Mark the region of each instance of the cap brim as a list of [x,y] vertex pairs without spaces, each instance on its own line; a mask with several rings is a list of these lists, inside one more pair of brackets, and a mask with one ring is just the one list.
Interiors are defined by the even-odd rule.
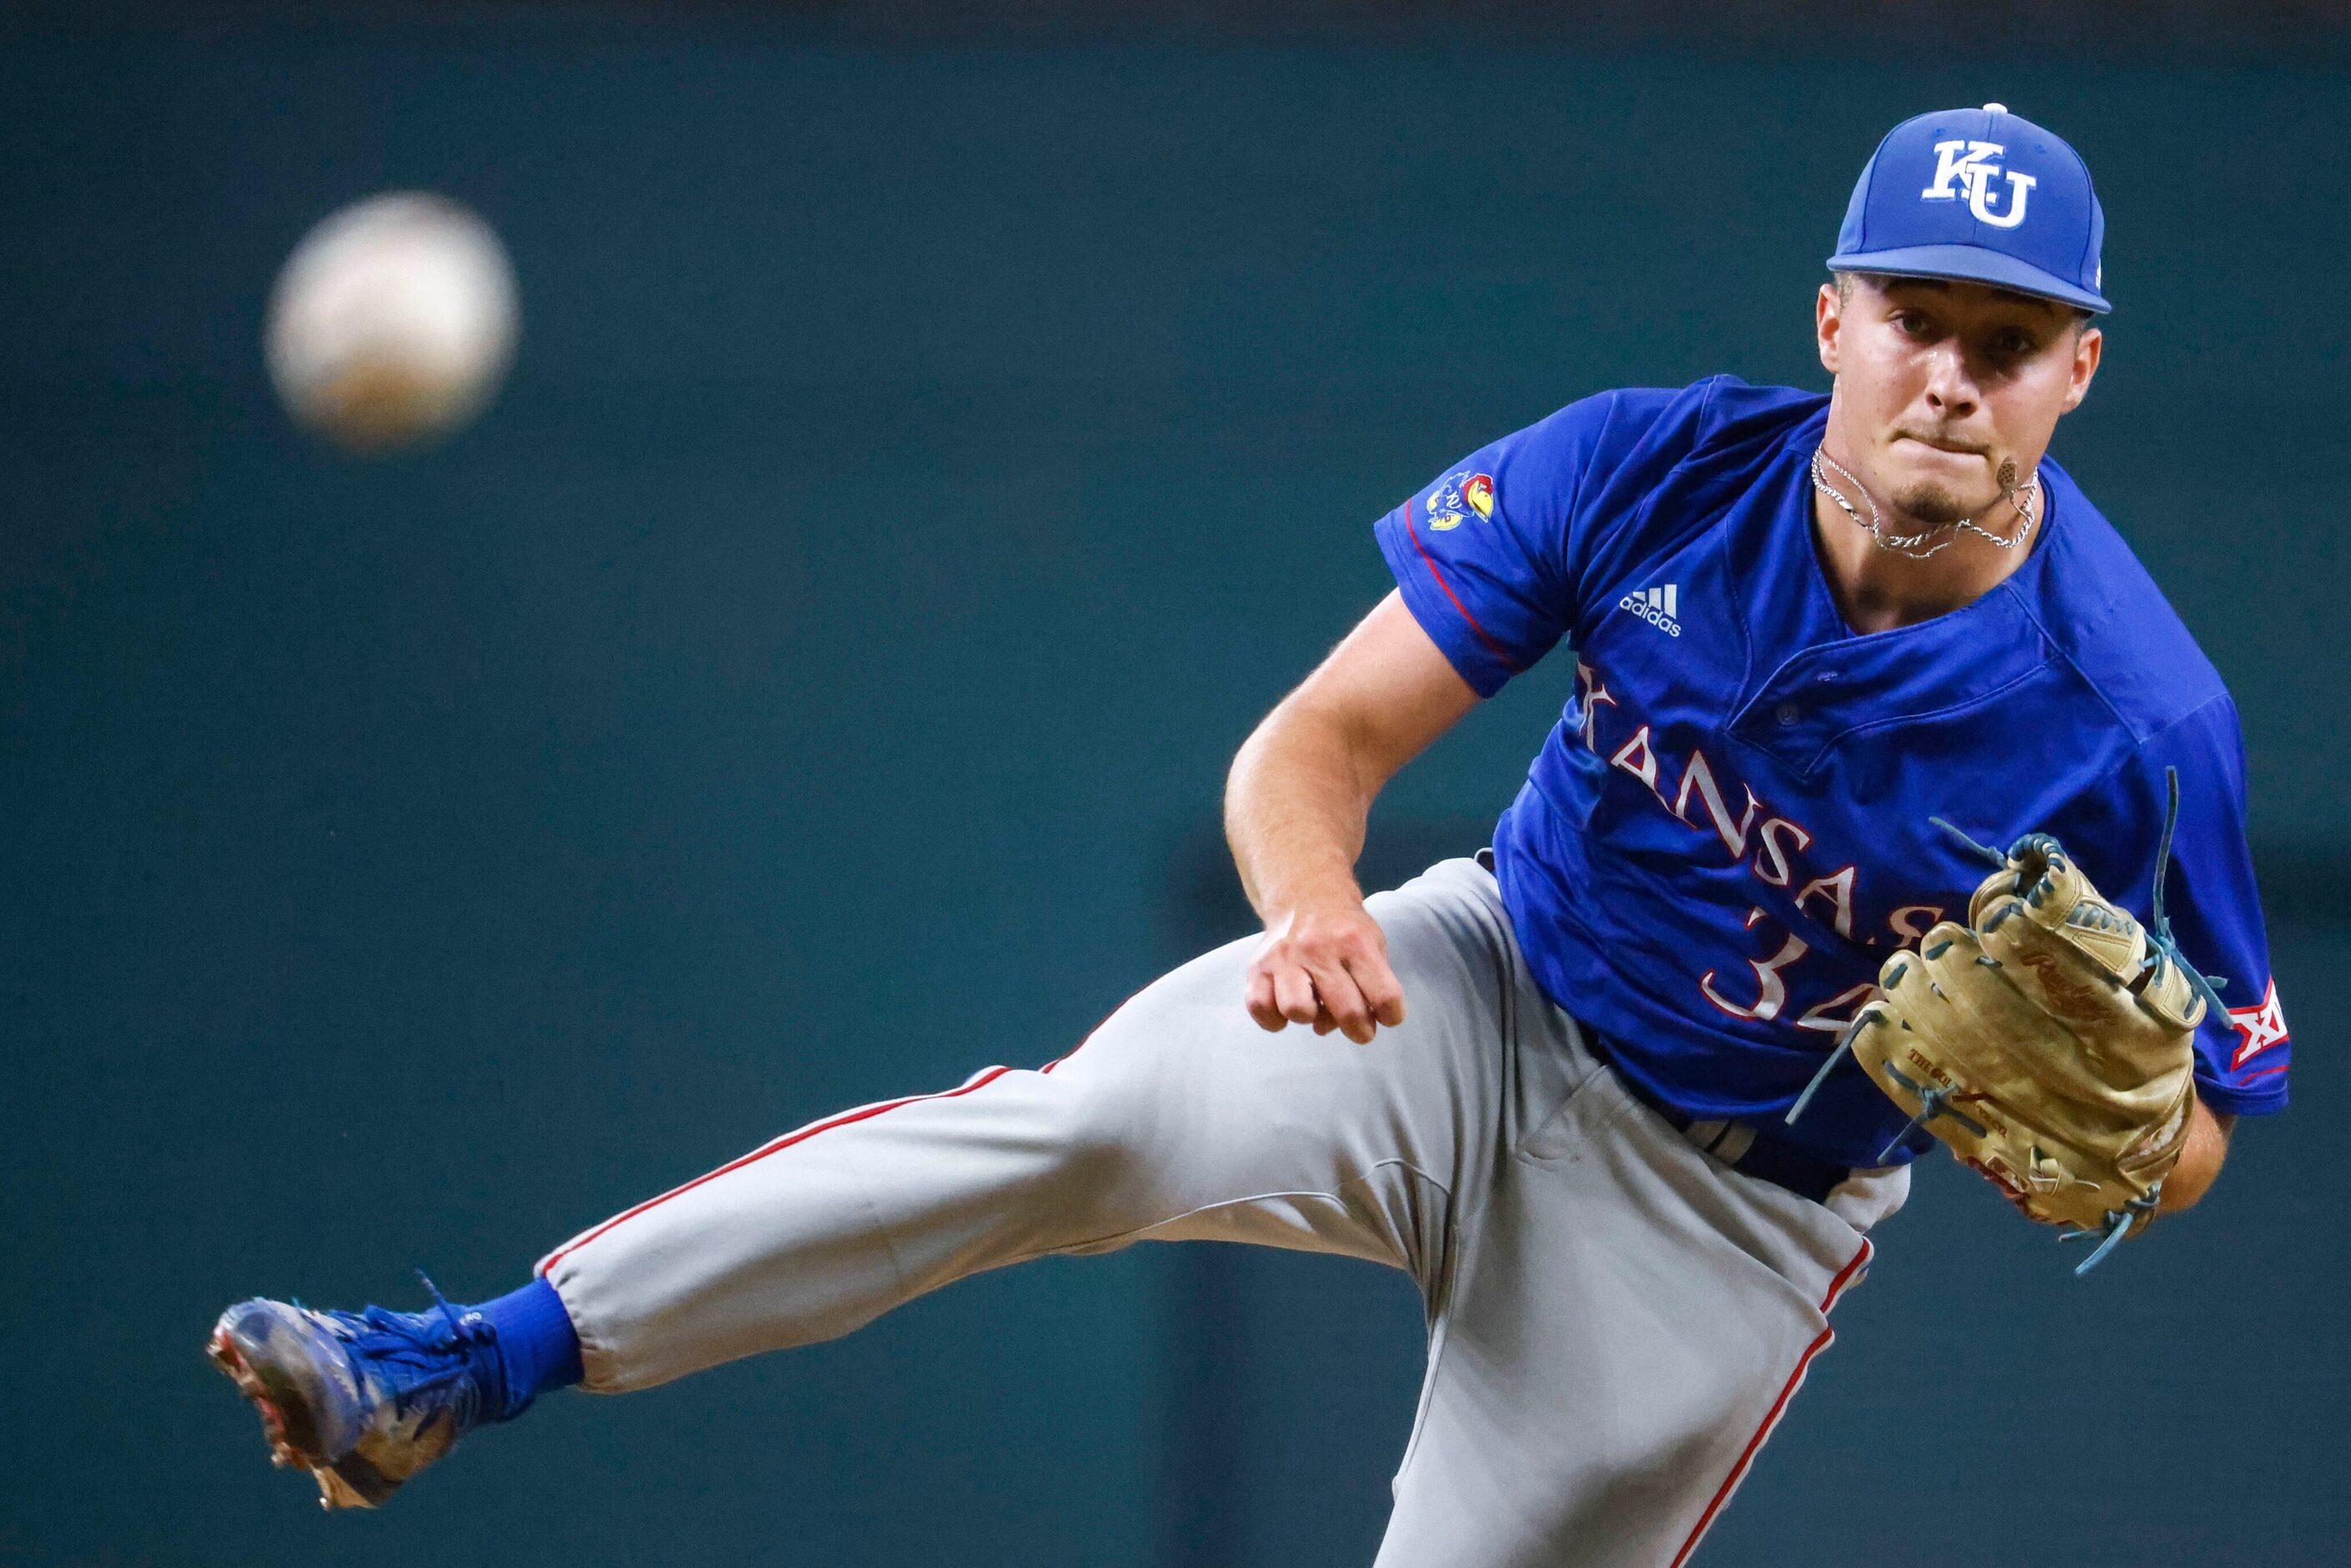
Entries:
[[2096,313],[2109,313],[2113,308],[2101,295],[2068,283],[2052,274],[2010,256],[1974,246],[1953,244],[1836,255],[1827,261],[1828,269],[1979,282],[2021,293],[2047,298]]

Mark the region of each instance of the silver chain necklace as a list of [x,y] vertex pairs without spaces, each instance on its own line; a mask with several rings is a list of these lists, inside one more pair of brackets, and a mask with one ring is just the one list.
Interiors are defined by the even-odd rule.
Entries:
[[[2019,516],[2018,527],[2007,537],[1991,532],[1969,517],[1949,524],[1933,525],[1915,534],[1888,534],[1883,528],[1882,517],[1867,487],[1825,453],[1824,445],[1814,450],[1810,473],[1815,489],[1827,497],[1881,548],[1917,559],[1928,559],[1955,542],[1959,529],[1973,532],[2001,549],[2013,549],[2032,530],[2040,500],[2040,480],[2037,469],[2020,488],[2017,485],[2013,462],[2004,460],[1998,474],[2004,502]],[[1858,492],[1870,512],[1866,520],[1837,486],[1829,483],[1823,471],[1825,466]],[[1923,549],[1917,548],[1946,529],[1949,536]]]

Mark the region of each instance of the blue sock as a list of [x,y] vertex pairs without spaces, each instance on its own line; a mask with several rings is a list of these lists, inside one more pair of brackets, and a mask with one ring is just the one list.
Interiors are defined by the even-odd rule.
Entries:
[[505,1406],[491,1417],[505,1421],[521,1414],[540,1392],[576,1385],[585,1376],[579,1339],[559,1294],[544,1279],[535,1279],[521,1289],[465,1311],[480,1313],[496,1330],[496,1348],[505,1381]]

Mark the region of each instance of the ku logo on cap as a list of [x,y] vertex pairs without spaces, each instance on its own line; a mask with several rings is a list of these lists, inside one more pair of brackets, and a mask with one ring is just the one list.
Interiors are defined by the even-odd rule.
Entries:
[[[2034,176],[2001,168],[1991,160],[2004,153],[2004,145],[1987,141],[1954,140],[1934,144],[1938,161],[1934,181],[1922,191],[1922,200],[1957,200],[1959,193],[1952,187],[1955,182],[1965,187],[1970,213],[1980,221],[1999,228],[2015,228],[2025,216],[2029,191],[2038,183]],[[2009,188],[2005,212],[1994,212],[1989,203],[1992,180],[2004,174]]]

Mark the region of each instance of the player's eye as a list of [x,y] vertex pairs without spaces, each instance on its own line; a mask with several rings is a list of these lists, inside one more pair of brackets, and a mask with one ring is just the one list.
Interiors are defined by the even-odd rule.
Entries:
[[2038,340],[2032,332],[2020,328],[2011,328],[1995,334],[1992,344],[1992,351],[1998,359],[2011,361],[2027,357],[2038,348]]
[[1898,329],[1914,338],[1924,339],[1931,334],[1933,324],[1924,313],[1916,310],[1905,309],[1895,313],[1893,319]]

